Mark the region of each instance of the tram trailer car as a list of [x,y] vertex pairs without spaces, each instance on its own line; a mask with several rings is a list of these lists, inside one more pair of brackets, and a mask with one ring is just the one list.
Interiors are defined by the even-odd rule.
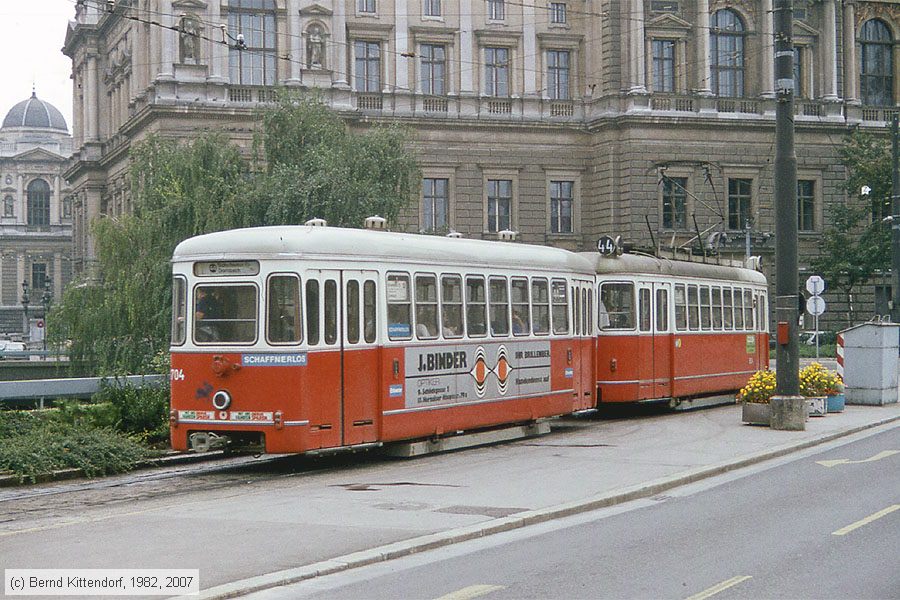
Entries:
[[767,288],[765,276],[756,269],[659,258],[654,256],[633,254],[613,255],[583,254],[592,263],[598,282],[598,310],[596,357],[597,404],[632,402],[669,402],[673,407],[686,400],[733,393],[741,388],[755,371],[767,368],[769,362]]
[[564,250],[531,245],[316,226],[280,226],[227,231],[195,237],[178,244],[173,257],[173,318],[171,356],[171,447],[201,450],[224,445],[255,446],[271,453],[293,453],[425,438],[567,414],[595,406],[594,323],[596,276],[590,259]]

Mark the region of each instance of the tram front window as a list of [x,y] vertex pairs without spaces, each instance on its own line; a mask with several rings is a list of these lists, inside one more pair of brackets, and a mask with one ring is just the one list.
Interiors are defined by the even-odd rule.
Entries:
[[255,341],[257,328],[257,294],[256,287],[251,285],[205,285],[196,287],[194,298],[194,340],[199,343],[251,343]]

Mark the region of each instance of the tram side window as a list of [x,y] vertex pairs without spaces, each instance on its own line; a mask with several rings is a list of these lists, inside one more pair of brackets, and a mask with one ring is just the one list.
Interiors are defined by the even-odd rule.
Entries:
[[346,318],[347,342],[353,344],[359,343],[360,338],[360,297],[359,282],[355,280],[348,280],[346,287]]
[[561,280],[552,280],[551,285],[552,317],[553,334],[567,334],[569,331],[568,305],[567,286],[565,281]]
[[685,331],[687,328],[687,304],[686,289],[684,284],[677,284],[674,289],[675,299],[674,297],[675,315],[675,319],[676,329],[680,331]]
[[486,335],[486,294],[485,281],[483,277],[466,277],[466,323],[468,336],[473,337],[482,337]]
[[753,296],[752,291],[744,289],[744,317],[746,330],[754,330],[753,316],[754,318],[753,301]]
[[335,280],[330,279],[325,281],[324,290],[324,315],[325,319],[324,334],[325,343],[330,345],[336,343],[338,335],[337,318],[338,303],[337,284]]
[[723,313],[722,294],[722,290],[719,286],[712,288],[712,325],[714,330],[721,331],[723,327]]
[[608,329],[635,329],[635,314],[634,283],[603,283],[601,287],[601,301],[608,313],[609,323]]
[[640,288],[639,293],[640,330],[640,331],[645,332],[651,331],[651,290],[648,288]]
[[733,330],[733,319],[732,296],[732,290],[729,288],[723,288],[723,305],[724,327],[725,330]]
[[515,336],[521,336],[528,335],[531,329],[529,310],[529,291],[528,280],[524,278],[512,278],[511,283],[512,309],[512,331]]
[[463,333],[462,323],[463,323],[462,281],[460,275],[444,275],[442,278],[442,290],[441,301],[443,336],[446,338],[457,338],[462,337]]
[[581,289],[582,331],[582,335],[590,335],[590,324],[591,308],[589,302],[589,294],[587,289]]
[[690,285],[687,287],[688,295],[688,326],[689,330],[694,331],[699,330],[699,297],[697,285]]
[[505,336],[509,334],[509,302],[507,285],[507,281],[505,277],[491,277],[489,281],[490,301],[490,312],[491,334],[494,336]]
[[438,337],[438,314],[437,281],[435,275],[416,275],[416,282],[415,295],[416,301],[416,334],[418,339],[434,339]]
[[387,279],[386,291],[388,306],[388,335],[390,340],[405,339],[410,339],[412,335],[411,330],[411,304],[409,274],[388,274]]
[[185,277],[174,277],[172,291],[172,314],[171,343],[174,345],[180,345],[184,343],[186,339],[186,322],[187,302],[186,293],[187,287]]
[[736,288],[733,290],[734,302],[734,329],[739,330],[744,329],[743,295],[741,289]]
[[548,280],[544,279],[533,279],[531,283],[531,288],[533,320],[533,333],[537,335],[544,335],[549,333],[550,329],[550,306]]
[[376,285],[374,281],[369,280],[364,283],[363,311],[364,323],[364,338],[367,343],[374,343],[376,339],[377,327],[376,294]]
[[309,279],[306,285],[306,306],[307,328],[308,343],[311,345],[318,345],[320,338],[319,320],[320,310],[319,284],[318,280]]
[[757,331],[767,331],[767,321],[766,298],[765,294],[759,294],[757,304]]
[[257,324],[257,288],[252,285],[206,285],[196,287],[195,298],[194,338],[197,342],[204,343],[218,342],[233,343],[251,343],[256,340]]
[[668,297],[667,288],[656,289],[656,332],[664,332],[668,331]]
[[298,343],[302,340],[301,325],[300,278],[294,275],[277,275],[269,278],[267,296],[268,303],[267,312],[267,341],[274,344],[287,343]]
[[701,328],[704,330],[710,330],[711,324],[710,288],[707,286],[702,286],[699,288],[700,298],[700,314]]

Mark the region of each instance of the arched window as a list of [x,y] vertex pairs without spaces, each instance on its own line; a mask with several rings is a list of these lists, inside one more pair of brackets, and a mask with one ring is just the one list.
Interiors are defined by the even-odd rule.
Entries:
[[863,25],[860,36],[860,85],[861,99],[864,105],[877,106],[890,106],[894,104],[893,93],[893,44],[892,35],[887,25],[882,21],[875,19],[868,21]]
[[27,219],[28,225],[35,226],[46,226],[50,224],[49,216],[50,212],[50,196],[51,190],[49,184],[45,181],[41,179],[35,179],[27,186]]
[[711,89],[715,95],[727,97],[742,97],[744,93],[744,25],[737,13],[729,9],[723,9],[715,12],[711,19],[710,47]]

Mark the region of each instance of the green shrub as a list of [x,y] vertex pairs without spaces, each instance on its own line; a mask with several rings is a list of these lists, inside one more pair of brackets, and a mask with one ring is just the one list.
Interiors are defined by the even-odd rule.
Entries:
[[13,436],[27,433],[36,427],[40,427],[47,423],[49,418],[50,410],[0,410],[0,440]]
[[81,425],[71,426],[61,423],[45,423],[26,432],[6,438],[0,446],[0,471],[9,471],[18,477],[20,482],[28,480],[34,482],[41,476],[64,468],[80,468],[89,476],[94,476],[124,472],[134,468],[137,463],[149,456],[150,451],[134,440],[112,430]]
[[128,384],[122,385],[104,384],[98,394],[94,396],[95,401],[110,404],[115,410],[118,418],[116,427],[121,431],[138,435],[149,441],[160,441],[168,437],[169,397],[169,386],[164,386],[157,388],[137,388]]

